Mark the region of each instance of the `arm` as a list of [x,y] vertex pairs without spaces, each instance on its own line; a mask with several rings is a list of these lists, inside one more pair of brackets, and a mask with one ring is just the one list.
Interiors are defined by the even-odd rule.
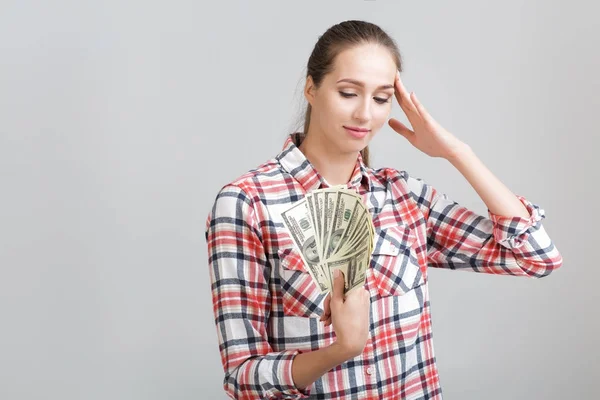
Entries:
[[[544,211],[524,198],[510,193],[507,188],[498,189],[500,199],[504,196],[505,202],[493,199],[489,202],[500,204],[494,207],[504,214],[515,213],[515,217],[498,215],[489,210],[489,219],[481,216],[451,200],[420,180],[406,176],[411,195],[418,205],[426,221],[428,256],[428,262],[430,266],[453,269],[464,269],[487,273],[535,277],[538,278],[546,276],[562,265],[562,257],[543,228],[541,221],[545,216]],[[493,183],[480,183],[479,191],[485,191],[487,196],[494,197]],[[519,216],[521,207],[527,211],[526,217]],[[481,173],[478,178],[485,179],[485,173]],[[519,204],[514,204],[513,197]]]
[[352,354],[342,349],[342,346],[335,342],[327,347],[316,350],[299,354],[293,359],[292,372],[293,379],[298,388],[305,388],[309,386],[328,371],[351,358],[357,356],[357,354]]
[[498,216],[517,217],[525,219],[529,218],[530,214],[527,209],[519,199],[500,181],[491,172],[474,153],[469,146],[462,144],[459,149],[446,159],[460,172],[471,185],[486,205],[490,213]]
[[334,272],[334,278],[331,296],[326,297],[331,301],[325,303],[325,314],[329,314],[325,325],[332,324],[336,335],[336,341],[329,346],[318,350],[297,355],[292,368],[294,380],[299,387],[306,387],[332,368],[362,353],[369,335],[370,315],[370,292],[365,288],[353,290],[346,295],[344,293],[344,279],[343,274],[337,268]]
[[428,243],[428,262],[434,267],[467,268],[480,272],[543,277],[562,265],[562,257],[539,222],[545,217],[543,210],[523,198],[513,195],[477,158],[468,147],[440,125],[428,112],[413,92],[409,94],[397,72],[395,83],[396,99],[412,125],[412,130],[396,119],[389,119],[389,125],[415,147],[431,157],[441,157],[450,161],[469,181],[488,207],[489,219],[479,216],[438,193],[431,187],[418,180],[407,178],[409,189],[425,218]]
[[230,397],[238,399],[277,398],[284,395],[290,398],[299,398],[303,395],[294,385],[292,377],[292,361],[299,351],[274,352],[269,343],[266,329],[270,310],[269,272],[251,199],[237,186],[226,186],[219,192],[211,212],[206,221],[206,235],[213,307],[221,358],[225,374],[224,389]]
[[304,398],[310,393],[305,389],[326,372],[352,356],[346,351],[347,347],[335,343],[328,347],[304,353],[294,350],[275,352],[269,344],[267,329],[271,300],[269,288],[270,268],[265,256],[257,221],[254,214],[252,199],[237,186],[226,186],[220,191],[206,223],[206,237],[208,248],[213,307],[222,363],[225,371],[224,388],[229,396],[236,399],[277,398]]

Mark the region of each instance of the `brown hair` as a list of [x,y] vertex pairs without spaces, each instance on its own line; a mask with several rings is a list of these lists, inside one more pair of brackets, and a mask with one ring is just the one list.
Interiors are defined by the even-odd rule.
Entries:
[[[307,67],[306,77],[311,76],[316,88],[320,86],[325,76],[333,70],[334,61],[339,53],[353,47],[364,44],[373,44],[380,45],[388,49],[399,71],[402,71],[402,64],[400,52],[394,40],[384,31],[379,26],[365,21],[355,20],[348,20],[332,26],[323,34],[318,39],[308,60]],[[304,127],[301,136],[306,136],[310,122],[312,106],[307,102],[304,117]],[[369,150],[367,146],[360,152],[364,163],[369,167]]]

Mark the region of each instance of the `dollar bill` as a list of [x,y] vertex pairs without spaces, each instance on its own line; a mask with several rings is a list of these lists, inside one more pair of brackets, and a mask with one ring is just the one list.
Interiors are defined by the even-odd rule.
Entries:
[[343,185],[318,190],[306,194],[305,198],[291,206],[282,213],[282,219],[305,263],[308,271],[316,282],[322,293],[332,289],[334,271],[339,268],[344,274],[346,292],[364,284],[371,257],[375,232],[370,213],[366,208],[361,197],[356,191],[349,189]]
[[354,260],[353,269],[349,271],[348,288],[347,290],[350,291],[356,288],[364,285],[366,277],[366,272],[369,266],[370,261],[371,257],[371,252],[364,252],[359,255],[352,258]]
[[323,211],[324,205],[324,200],[321,191],[315,191],[312,196],[313,198],[315,214],[313,217],[316,223],[317,229],[317,239],[319,243],[319,247],[320,251],[319,255],[322,257],[323,253],[323,242],[322,238],[323,234],[323,230],[324,210]]
[[327,241],[325,258],[328,258],[338,251],[338,247],[342,242],[342,238],[346,229],[351,222],[352,218],[356,218],[356,215],[359,211],[361,201],[349,193],[339,192],[336,200],[335,213]]
[[313,198],[313,193],[309,193],[305,196],[305,200],[307,205],[307,209],[314,233],[317,246],[317,251],[321,260],[320,254],[322,253],[321,248],[321,242],[318,240],[316,240],[319,236],[319,225],[316,219],[315,204]]
[[312,277],[317,283],[322,293],[331,289],[327,278],[320,264],[320,259],[317,248],[316,236],[311,222],[306,202],[303,200],[293,205],[290,209],[282,212],[282,217],[284,224],[290,233],[296,248],[299,252]]

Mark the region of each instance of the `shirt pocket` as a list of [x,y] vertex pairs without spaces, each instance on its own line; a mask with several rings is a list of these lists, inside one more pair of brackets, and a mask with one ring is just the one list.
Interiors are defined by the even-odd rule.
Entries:
[[282,294],[282,301],[284,314],[288,316],[294,316],[318,318],[323,314],[323,300],[328,293],[322,293],[310,274],[307,270],[301,255],[293,248],[286,248],[277,250],[280,263],[280,275]]
[[393,225],[376,231],[374,249],[370,267],[372,280],[377,291],[381,297],[392,296],[401,296],[426,282],[418,260],[416,246],[416,236],[407,225]]

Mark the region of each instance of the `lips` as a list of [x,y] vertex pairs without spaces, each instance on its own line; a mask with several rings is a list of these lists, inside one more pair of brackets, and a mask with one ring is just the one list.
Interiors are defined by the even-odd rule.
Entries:
[[343,126],[347,129],[359,132],[368,132],[369,130],[370,129],[356,127],[350,126]]
[[369,129],[354,127],[344,126],[345,129],[353,138],[358,139],[363,139],[370,131]]

